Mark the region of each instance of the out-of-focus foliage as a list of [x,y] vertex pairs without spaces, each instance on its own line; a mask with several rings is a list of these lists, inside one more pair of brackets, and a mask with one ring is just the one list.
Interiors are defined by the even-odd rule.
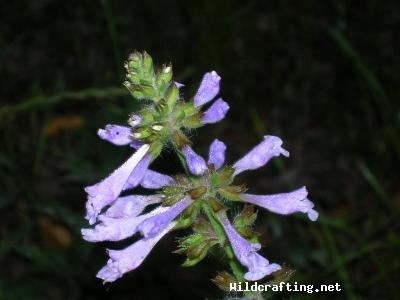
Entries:
[[[394,0],[348,1],[154,1],[81,1],[12,1],[2,6],[0,16],[0,263],[0,299],[12,300],[65,299],[201,299],[218,297],[218,288],[210,281],[222,268],[222,257],[217,252],[193,268],[182,268],[183,257],[170,252],[177,243],[168,236],[156,247],[140,268],[111,285],[104,286],[95,276],[106,260],[105,247],[116,248],[112,243],[94,244],[83,241],[79,229],[88,226],[84,219],[85,187],[107,175],[129,155],[130,150],[109,145],[96,136],[97,129],[109,123],[125,125],[129,113],[138,107],[122,84],[124,77],[123,61],[135,50],[149,52],[157,64],[173,62],[176,82],[185,82],[184,94],[192,96],[204,72],[215,70],[222,76],[221,96],[232,107],[224,121],[197,132],[196,142],[198,153],[205,154],[210,141],[216,137],[226,143],[231,150],[226,161],[235,162],[266,133],[281,137],[291,154],[290,159],[274,161],[275,165],[242,176],[261,194],[280,192],[306,185],[320,215],[319,221],[312,225],[295,216],[282,219],[259,210],[260,240],[265,246],[260,253],[274,262],[288,265],[297,272],[288,282],[306,284],[341,284],[342,292],[311,294],[300,292],[269,294],[274,299],[393,299],[397,297],[400,261],[399,215],[400,207],[399,173],[400,163],[400,72],[400,3]],[[166,170],[161,161],[153,167],[160,171]],[[163,157],[172,159],[166,151]]]

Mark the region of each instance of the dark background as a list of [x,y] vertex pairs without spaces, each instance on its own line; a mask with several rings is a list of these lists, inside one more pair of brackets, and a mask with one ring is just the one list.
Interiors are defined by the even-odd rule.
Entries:
[[[196,152],[206,156],[211,140],[217,138],[228,144],[227,163],[233,163],[260,141],[265,134],[280,136],[291,158],[275,159],[264,168],[240,176],[252,193],[261,194],[284,192],[306,185],[320,217],[315,224],[298,215],[283,217],[260,209],[257,227],[263,247],[260,253],[272,262],[288,264],[298,272],[288,281],[314,285],[340,283],[341,292],[310,294],[303,292],[268,295],[274,299],[397,299],[400,263],[399,211],[400,105],[400,2],[395,0],[345,1],[236,1],[232,0],[180,1],[39,0],[35,1],[10,1],[0,7],[0,235],[0,299],[52,299],[56,300],[93,299],[216,299],[224,296],[210,280],[226,267],[224,257],[216,251],[193,268],[181,268],[185,256],[171,253],[176,249],[175,232],[163,239],[139,268],[110,285],[104,285],[94,276],[107,260],[106,248],[120,249],[132,242],[92,244],[82,240],[79,229],[88,226],[84,218],[86,195],[83,188],[97,182],[121,164],[131,153],[130,147],[116,147],[98,138],[95,132],[107,124],[126,125],[127,115],[139,107],[123,86],[124,72],[123,63],[131,52],[146,50],[153,58],[155,65],[172,62],[176,81],[186,84],[182,91],[187,99],[194,95],[204,73],[215,69],[222,78],[220,96],[232,107],[223,122],[199,129],[194,138]],[[151,168],[171,174],[182,170],[176,158],[166,152]]]

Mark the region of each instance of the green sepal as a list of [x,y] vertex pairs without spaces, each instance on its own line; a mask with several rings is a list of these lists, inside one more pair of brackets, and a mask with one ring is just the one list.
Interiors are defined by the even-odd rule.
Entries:
[[258,211],[254,212],[254,205],[249,205],[245,204],[241,212],[237,215],[233,221],[234,226],[242,227],[244,226],[248,226],[254,223],[257,217],[257,212]]
[[206,241],[206,237],[205,235],[200,233],[198,233],[178,239],[178,241],[180,249],[176,250],[175,253],[182,253],[186,251],[188,249],[194,246],[204,242]]
[[207,192],[207,188],[205,186],[201,186],[196,188],[195,188],[189,191],[188,192],[189,196],[194,200],[196,200],[200,198]]
[[243,227],[236,227],[237,232],[244,238],[248,240],[254,240],[252,239],[257,238],[257,234],[253,231],[247,228]]
[[164,198],[163,198],[162,202],[162,206],[171,206],[183,199],[185,196],[185,194],[178,194],[174,195],[168,196]]
[[183,194],[183,192],[184,188],[176,186],[168,186],[164,188],[163,187],[162,193],[166,196],[170,196],[178,194]]
[[190,102],[186,102],[183,104],[181,109],[184,111],[186,116],[191,116],[198,113],[199,112],[199,108],[194,107],[193,103],[191,100]]
[[181,126],[184,126],[192,128],[197,128],[202,126],[201,120],[204,115],[204,113],[203,112],[199,112],[194,115],[184,118],[181,122]]
[[234,168],[233,168],[229,166],[225,166],[218,171],[218,174],[220,178],[220,186],[225,186],[230,184],[233,180]]
[[215,173],[212,173],[211,178],[211,185],[213,189],[219,186],[220,182],[221,182],[220,177],[218,174],[218,173],[213,172]]
[[158,89],[158,90],[160,93],[164,93],[165,89],[170,81],[171,81],[173,73],[172,70],[172,66],[171,64],[167,66],[165,64],[162,69],[157,72],[156,78],[156,82]]
[[242,193],[247,190],[245,185],[241,185],[239,186],[228,186],[218,189],[218,193],[224,197],[232,201],[239,201],[243,202],[243,200],[238,196]]
[[167,103],[169,107],[174,107],[179,95],[179,90],[173,81],[172,81],[169,86],[167,92],[165,96],[166,102]]
[[135,72],[131,72],[126,75],[126,77],[132,84],[136,85],[140,83],[140,79],[139,75]]
[[142,64],[144,73],[151,76],[151,77],[155,77],[154,76],[153,62],[151,56],[149,55],[144,51],[143,56],[143,60]]
[[179,130],[177,130],[173,132],[173,137],[176,145],[179,150],[182,150],[185,146],[190,145],[188,146],[192,145],[191,141]]
[[228,208],[223,204],[215,198],[214,197],[210,197],[209,200],[210,205],[214,212],[217,213],[221,211],[221,210],[226,211]]

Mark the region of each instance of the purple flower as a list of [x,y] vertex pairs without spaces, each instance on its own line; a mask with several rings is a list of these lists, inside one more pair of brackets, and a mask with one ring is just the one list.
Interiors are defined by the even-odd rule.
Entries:
[[177,216],[188,206],[194,202],[188,195],[186,197],[164,211],[149,218],[146,218],[143,222],[139,224],[138,229],[146,238],[151,237],[157,235],[161,231]]
[[219,83],[221,79],[221,77],[214,71],[205,74],[203,78],[199,88],[195,96],[194,97],[194,107],[198,107],[210,101],[218,94],[219,90]]
[[169,176],[150,170],[147,170],[144,177],[140,183],[140,185],[144,187],[144,188],[153,189],[158,189],[166,186],[170,186],[174,184],[175,182],[173,178]]
[[167,211],[168,211],[168,207],[162,207],[162,206],[155,209],[150,213],[138,216],[134,216],[125,218],[111,218],[102,214],[98,218],[101,223],[95,226],[95,228],[86,229],[82,229],[81,231],[84,239],[90,242],[109,241],[117,241],[122,240],[131,236],[139,230],[138,226],[147,219],[151,218],[153,216],[158,216]]
[[262,195],[262,196],[246,194],[240,194],[239,197],[245,201],[265,208],[276,213],[283,214],[290,214],[296,212],[300,212],[307,213],[309,217],[313,222],[318,218],[318,213],[311,208],[315,206],[310,200],[306,198],[308,193],[305,187],[299,189],[289,193],[284,193],[272,195]]
[[[88,194],[88,200],[86,205],[87,211],[86,219],[88,219],[90,224],[94,224],[98,215],[102,208],[114,201],[119,195],[131,174],[146,155],[150,147],[149,145],[145,144],[130,157],[122,166],[117,169],[105,179],[98,183],[92,186],[86,187],[85,190]],[[142,176],[144,176],[144,171]]]
[[248,268],[248,272],[244,276],[246,280],[252,281],[259,280],[268,275],[282,268],[277,264],[269,264],[269,261],[255,252],[261,249],[261,244],[251,244],[246,240],[240,236],[231,224],[226,216],[225,212],[219,212],[217,216],[222,224],[227,235],[234,252],[240,263]]
[[218,170],[224,164],[225,158],[225,152],[226,148],[225,144],[217,139],[215,139],[211,145],[210,148],[209,153],[208,164],[214,164],[216,170]]
[[190,146],[186,146],[183,148],[183,152],[185,156],[188,166],[189,170],[192,174],[199,175],[203,174],[207,168],[206,162],[205,162],[203,158],[195,153]]
[[229,105],[224,101],[220,98],[220,99],[216,100],[212,105],[204,114],[204,115],[201,120],[201,124],[207,124],[214,123],[218,122],[224,118],[226,114],[229,109]]
[[143,261],[158,241],[176,225],[176,222],[171,222],[164,229],[153,236],[148,238],[144,238],[138,241],[132,245],[122,250],[107,250],[110,258],[107,263],[108,264],[98,272],[97,277],[104,280],[104,282],[112,282],[119,278],[124,274],[138,267]]
[[115,200],[110,206],[105,213],[105,216],[112,218],[124,218],[138,216],[143,211],[145,207],[151,204],[158,203],[162,200],[160,195],[142,196],[144,195],[132,195],[130,196],[120,197]]
[[281,154],[288,157],[290,153],[281,147],[282,143],[281,139],[275,136],[265,136],[263,141],[242,158],[233,165],[233,168],[235,168],[234,175],[236,175],[246,170],[256,169],[266,164],[272,157],[277,156]]
[[112,143],[116,145],[126,145],[131,143],[132,141],[132,134],[131,127],[128,127],[116,125],[107,125],[103,131],[103,129],[99,129],[97,133],[99,137]]
[[127,179],[122,189],[123,190],[125,190],[133,188],[139,185],[145,176],[152,158],[152,155],[148,154],[150,155],[147,155],[139,162],[135,168],[131,173]]

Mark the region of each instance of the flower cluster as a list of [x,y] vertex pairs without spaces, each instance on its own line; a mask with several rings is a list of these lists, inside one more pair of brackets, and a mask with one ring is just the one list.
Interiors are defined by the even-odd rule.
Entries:
[[[183,266],[193,266],[203,259],[212,247],[219,246],[226,250],[234,276],[227,276],[237,281],[250,280],[258,280],[281,269],[280,265],[272,263],[257,253],[261,246],[257,239],[257,235],[250,229],[258,214],[253,211],[254,204],[279,214],[306,213],[313,222],[319,215],[313,208],[314,204],[307,197],[307,190],[303,187],[292,192],[273,195],[257,195],[247,194],[246,186],[233,184],[234,178],[242,172],[262,167],[271,159],[281,154],[285,156],[290,154],[281,147],[282,142],[280,138],[273,136],[265,136],[263,141],[242,158],[232,165],[225,164],[226,145],[217,139],[211,144],[207,161],[195,152],[189,139],[185,134],[185,130],[222,120],[229,108],[228,104],[221,99],[217,99],[205,112],[201,112],[202,106],[213,100],[218,93],[220,78],[215,71],[205,74],[198,90],[194,97],[186,102],[179,96],[179,88],[183,86],[172,80],[172,66],[165,66],[158,72],[154,72],[151,59],[147,54],[133,53],[126,64],[128,73],[125,85],[135,98],[145,102],[141,110],[131,115],[128,121],[130,127],[115,125],[108,125],[97,132],[100,137],[116,145],[129,145],[137,151],[120,167],[102,181],[85,189],[88,194],[88,200],[86,206],[89,224],[96,224],[94,228],[81,229],[84,239],[91,242],[108,241],[119,241],[138,233],[142,235],[141,239],[123,250],[108,250],[109,258],[106,266],[101,269],[96,276],[107,282],[111,282],[139,266],[157,242],[170,231],[191,226],[194,233],[179,240],[179,249],[175,252],[187,254],[187,258]],[[165,175],[149,169],[151,162],[158,157],[165,143],[169,143],[176,151],[185,169],[185,174]],[[120,192],[140,186],[155,191],[152,195],[132,195],[121,197]],[[239,204],[243,203],[243,210],[235,216],[228,217],[231,208]],[[237,262],[243,267],[238,269]],[[148,210],[149,204],[154,209]]]

